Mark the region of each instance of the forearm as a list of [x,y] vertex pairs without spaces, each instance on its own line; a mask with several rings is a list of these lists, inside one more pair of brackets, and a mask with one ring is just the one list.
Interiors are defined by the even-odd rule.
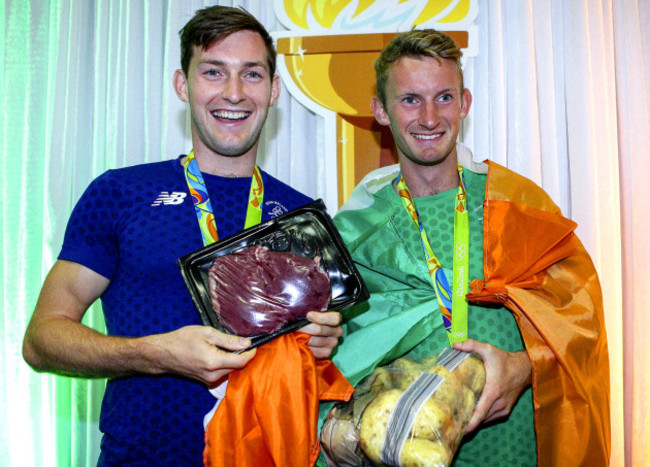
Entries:
[[31,323],[26,333],[23,348],[23,355],[28,364],[38,371],[43,371],[72,376],[91,377],[118,377],[139,373],[158,374],[163,372],[159,360],[163,351],[155,343],[155,336],[139,338],[130,338],[104,335],[74,320],[64,317],[44,317]]
[[518,378],[518,386],[522,388],[521,390],[523,393],[523,390],[532,384],[532,365],[528,354],[526,350],[513,353],[513,357],[516,362],[516,365],[513,365],[518,369],[514,372]]
[[233,353],[228,351],[241,351],[250,346],[250,340],[225,334],[206,326],[185,326],[173,331],[134,338],[104,335],[82,324],[81,319],[88,308],[108,287],[109,280],[79,264],[58,260],[46,280],[25,336],[23,346],[23,357],[35,370],[85,377],[118,377],[136,374],[173,374],[198,380],[210,385],[217,382],[234,369],[243,367],[254,355],[255,351]]

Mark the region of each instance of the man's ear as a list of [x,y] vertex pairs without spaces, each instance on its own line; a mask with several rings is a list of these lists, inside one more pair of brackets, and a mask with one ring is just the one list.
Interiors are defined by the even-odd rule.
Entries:
[[177,95],[181,100],[185,102],[189,102],[189,95],[188,90],[187,79],[185,73],[181,69],[177,69],[174,73],[173,78],[173,84],[175,91]]
[[472,100],[472,95],[469,89],[465,88],[463,91],[461,109],[460,118],[462,119],[466,118],[469,112],[471,106]]
[[371,104],[371,108],[373,112],[375,118],[377,122],[381,125],[386,126],[390,126],[390,120],[386,111],[381,101],[376,94],[372,99]]
[[270,97],[269,106],[273,106],[277,101],[280,95],[281,89],[281,81],[280,77],[276,73],[273,77],[271,81],[271,93]]

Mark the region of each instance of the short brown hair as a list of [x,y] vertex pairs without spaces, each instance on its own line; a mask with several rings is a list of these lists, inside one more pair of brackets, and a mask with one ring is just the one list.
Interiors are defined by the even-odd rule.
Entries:
[[275,73],[276,63],[276,52],[272,38],[261,23],[243,8],[237,8],[221,6],[212,6],[197,11],[192,19],[179,31],[181,42],[181,67],[184,73],[188,74],[189,66],[193,53],[193,46],[201,47],[205,50],[215,43],[234,33],[244,30],[248,30],[256,32],[261,36],[265,44],[271,79]]
[[416,57],[425,56],[432,57],[439,61],[446,59],[454,61],[459,71],[461,79],[461,92],[463,88],[463,75],[461,65],[462,52],[450,36],[442,32],[432,29],[424,29],[420,30],[413,30],[397,35],[382,51],[374,64],[376,76],[377,93],[381,101],[385,106],[385,88],[390,67],[403,57]]

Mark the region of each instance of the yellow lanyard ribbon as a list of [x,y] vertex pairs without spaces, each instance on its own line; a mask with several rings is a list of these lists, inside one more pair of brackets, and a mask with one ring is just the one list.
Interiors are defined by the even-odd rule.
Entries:
[[[219,240],[215,218],[204,180],[192,150],[185,159],[184,164],[184,172],[185,176],[195,209],[202,236],[204,246]],[[263,182],[259,168],[256,165],[254,171],[252,178],[244,229],[251,227],[260,223],[262,215],[262,205],[264,193]]]
[[450,287],[441,265],[432,249],[409,189],[400,171],[397,184],[397,190],[406,211],[416,227],[419,231],[427,265],[450,343],[459,342],[468,339],[468,326],[467,322],[468,304],[465,296],[467,292],[469,261],[469,217],[466,206],[466,190],[462,165],[458,165],[459,183],[455,201],[454,220],[453,272],[452,283],[453,287]]

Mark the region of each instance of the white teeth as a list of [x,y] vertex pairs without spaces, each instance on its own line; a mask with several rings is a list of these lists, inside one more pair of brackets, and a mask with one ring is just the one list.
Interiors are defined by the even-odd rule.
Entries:
[[220,111],[212,111],[212,115],[217,118],[222,118],[236,120],[242,119],[246,118],[249,114],[249,112],[237,111],[231,111],[224,110]]
[[425,135],[419,134],[412,134],[415,138],[425,140],[432,140],[438,138],[442,136],[442,134]]

